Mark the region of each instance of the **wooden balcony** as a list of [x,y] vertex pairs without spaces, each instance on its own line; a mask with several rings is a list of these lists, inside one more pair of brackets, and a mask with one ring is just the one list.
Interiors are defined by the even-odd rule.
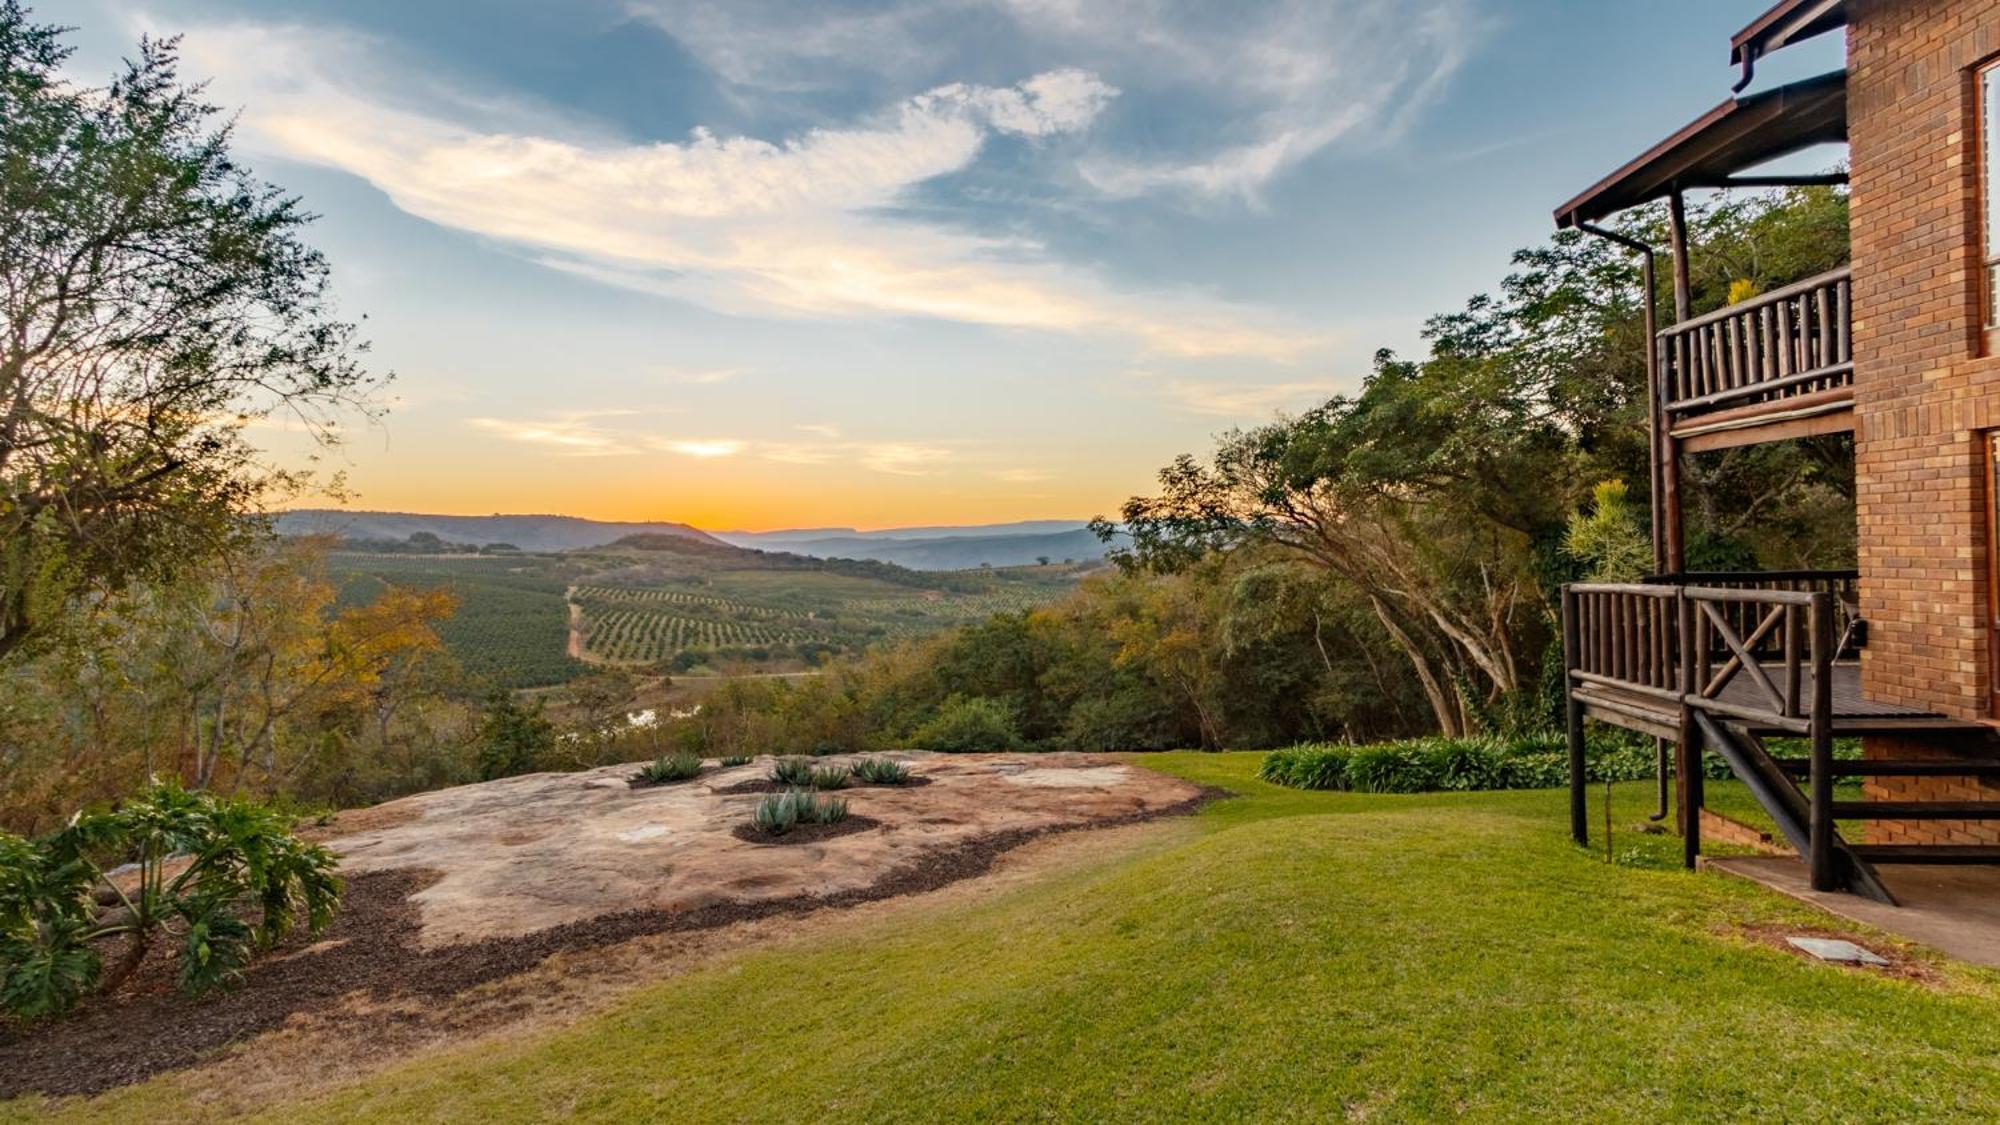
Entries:
[[[2000,801],[1835,800],[1835,779],[1856,776],[1953,776],[2000,778],[2000,741],[1989,726],[1866,698],[1854,656],[1866,633],[1856,614],[1854,571],[1799,571],[1772,573],[1682,574],[1634,584],[1578,584],[1564,588],[1563,613],[1573,836],[1586,842],[1584,720],[1595,719],[1677,744],[1685,859],[1691,867],[1700,853],[1699,814],[1703,802],[1700,757],[1706,751],[1720,755],[1807,862],[1815,890],[1846,889],[1893,904],[1894,898],[1873,869],[1873,862],[2000,863],[2000,848],[1888,848],[1848,842],[1836,825],[1841,820],[1957,819],[2000,820]],[[1886,734],[1937,746],[1939,757],[1835,761],[1836,737]],[[1804,740],[1810,749],[1804,757],[1777,757],[1763,740],[1773,737]],[[1661,759],[1661,808],[1666,809],[1667,762]]]
[[1851,275],[1843,268],[1673,326],[1658,334],[1661,390],[1667,429],[1682,451],[1693,453],[1739,445],[1853,430],[1853,377]]

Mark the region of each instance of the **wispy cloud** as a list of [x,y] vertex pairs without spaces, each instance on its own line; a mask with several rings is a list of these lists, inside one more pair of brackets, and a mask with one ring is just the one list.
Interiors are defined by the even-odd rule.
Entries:
[[[828,435],[817,441],[765,443],[757,447],[758,454],[767,460],[798,465],[854,464],[875,472],[906,476],[928,476],[954,457],[954,449],[944,445],[913,442],[885,441],[847,441]],[[799,427],[803,430],[828,429],[832,427]]]
[[1267,417],[1280,412],[1301,410],[1319,405],[1344,389],[1338,381],[1326,379],[1276,382],[1256,382],[1239,380],[1172,378],[1157,382],[1158,390],[1172,406],[1187,412],[1240,419]]
[[626,455],[638,449],[627,434],[602,424],[599,419],[631,415],[634,411],[602,411],[567,414],[543,419],[507,419],[488,417],[466,418],[467,425],[510,441],[547,447],[561,454],[581,457]]
[[732,439],[661,439],[649,443],[654,449],[700,459],[713,459],[735,456],[750,448],[748,442]]
[[1147,128],[1123,137],[1096,137],[1078,167],[1086,181],[1105,194],[1123,197],[1158,192],[1253,199],[1264,185],[1307,158],[1342,140],[1388,140],[1402,135],[1443,91],[1491,26],[1476,0],[1272,0],[1221,4],[1210,0],[885,0],[859,12],[814,1],[719,5],[705,0],[628,0],[632,10],[670,30],[748,98],[767,91],[785,94],[864,75],[912,82],[930,76],[970,23],[995,30],[988,36],[1026,54],[1083,69],[1127,90],[1143,105],[1156,98],[1178,107],[1173,130]]
[[1047,70],[1008,87],[946,82],[847,125],[815,129],[775,141],[696,130],[685,142],[643,144],[488,127],[394,104],[395,75],[369,59],[368,43],[325,31],[239,25],[190,31],[185,48],[200,68],[217,76],[220,94],[246,102],[245,138],[286,157],[336,167],[368,180],[408,213],[520,246],[556,265],[609,282],[680,297],[736,313],[814,317],[929,317],[1002,327],[1133,336],[1151,350],[1171,355],[1293,358],[1319,342],[1315,336],[1196,293],[1121,293],[1087,270],[1063,265],[1032,239],[976,235],[899,214],[893,206],[915,186],[968,168],[996,136],[1048,142],[1089,129],[1119,91],[1094,73],[1072,67]]

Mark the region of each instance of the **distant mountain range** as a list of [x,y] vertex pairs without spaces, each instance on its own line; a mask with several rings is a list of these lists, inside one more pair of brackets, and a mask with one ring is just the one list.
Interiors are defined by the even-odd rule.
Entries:
[[669,522],[606,522],[559,515],[518,515],[462,516],[314,509],[300,509],[279,514],[276,529],[283,535],[333,534],[349,540],[397,541],[415,534],[430,534],[447,543],[467,545],[508,544],[525,551],[556,551],[603,546],[630,535],[665,535],[683,537],[721,546],[721,541],[689,525]]
[[788,552],[816,557],[879,560],[918,570],[950,570],[992,566],[1030,565],[1042,561],[1088,561],[1103,558],[1105,547],[1081,521],[1028,521],[1016,523],[980,526],[911,528],[866,532],[843,529],[804,529],[760,533],[718,532],[715,537],[738,546]]
[[686,524],[666,522],[610,522],[555,515],[456,516],[313,509],[281,513],[276,524],[281,535],[332,534],[351,541],[402,542],[414,534],[433,535],[447,544],[474,546],[505,543],[526,551],[556,551],[602,547],[633,535],[669,535],[711,544],[816,557],[883,561],[915,570],[949,570],[1028,565],[1042,561],[1091,561],[1103,558],[1105,547],[1081,521],[1040,520],[990,525],[920,527],[864,532],[849,528],[798,529],[767,532],[704,532]]

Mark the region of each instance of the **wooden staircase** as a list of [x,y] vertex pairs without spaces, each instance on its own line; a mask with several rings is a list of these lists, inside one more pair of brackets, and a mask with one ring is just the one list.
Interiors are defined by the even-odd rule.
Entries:
[[2000,740],[1983,725],[1964,723],[1947,730],[1932,720],[1898,731],[1885,728],[1878,732],[1906,739],[1940,740],[1961,753],[1986,751],[1986,756],[1832,761],[1823,771],[1829,792],[1823,795],[1824,855],[1816,858],[1812,759],[1771,756],[1751,723],[1722,721],[1697,711],[1693,723],[1702,747],[1717,752],[1775,822],[1781,833],[1813,870],[1815,889],[1844,889],[1894,906],[1897,902],[1874,868],[1878,864],[2000,864],[2000,846],[1907,844],[1873,845],[1847,841],[1833,822],[1845,820],[2000,820],[2000,801],[1832,800],[1831,780],[1843,777],[1957,777],[2000,778]]

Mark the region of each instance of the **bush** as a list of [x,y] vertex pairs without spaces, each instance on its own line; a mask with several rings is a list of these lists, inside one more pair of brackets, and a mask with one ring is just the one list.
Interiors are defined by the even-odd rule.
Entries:
[[903,785],[908,783],[912,775],[908,766],[887,758],[864,758],[854,764],[853,773],[862,783],[872,785]]
[[661,757],[641,767],[641,778],[652,784],[663,784],[689,780],[699,775],[702,771],[703,761],[699,756],[691,753],[676,753]]
[[810,771],[810,786],[817,790],[838,790],[847,786],[850,772],[846,766],[834,766],[822,768],[816,768]]
[[784,793],[769,795],[760,800],[752,813],[752,826],[765,835],[783,835],[800,824],[830,824],[844,821],[849,815],[847,801],[835,798],[823,798],[811,790],[789,790]]
[[[35,842],[0,832],[0,1010],[27,1021],[65,1012],[91,989],[113,990],[137,969],[156,940],[167,936],[179,941],[179,988],[194,996],[238,981],[249,960],[301,926],[317,937],[331,922],[341,892],[333,853],[293,836],[283,814],[249,800],[193,792],[159,783],[110,812],[80,814],[61,830]],[[105,974],[97,943],[122,936],[127,944],[119,962]],[[110,883],[105,870],[130,864],[130,891]],[[100,910],[96,899],[100,887],[116,904]],[[186,868],[171,872],[170,861],[189,858]]]
[[491,780],[534,772],[556,747],[554,726],[546,717],[539,702],[530,707],[521,707],[511,692],[500,691],[491,698],[480,731],[478,765],[481,780]]
[[[1567,748],[1560,737],[1532,736],[1510,740],[1427,738],[1367,746],[1309,744],[1269,753],[1259,768],[1260,779],[1299,789],[1389,793],[1551,788],[1569,784]],[[1641,740],[1619,739],[1590,743],[1587,760],[1591,781],[1624,781],[1651,778],[1656,767],[1651,746]]]
[[810,789],[813,783],[814,766],[809,758],[789,756],[776,759],[768,776],[771,781],[778,784]]
[[945,752],[1003,752],[1018,749],[1023,745],[1011,709],[999,700],[975,697],[954,696],[941,706],[936,716],[919,728],[913,736],[914,743],[922,749]]
[[736,754],[723,756],[719,761],[719,767],[724,768],[734,768],[750,764],[753,760],[752,756]]

